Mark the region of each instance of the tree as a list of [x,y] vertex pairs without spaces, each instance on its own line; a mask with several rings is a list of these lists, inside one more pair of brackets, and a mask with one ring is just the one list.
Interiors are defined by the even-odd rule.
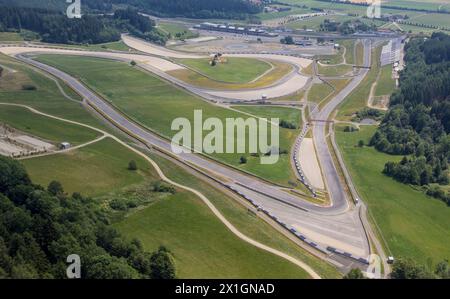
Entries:
[[439,276],[440,278],[445,279],[449,279],[450,277],[450,267],[447,260],[443,260],[445,261],[442,261],[436,265],[435,274]]
[[176,277],[175,273],[175,269],[171,260],[170,253],[165,247],[161,246],[157,252],[153,253],[150,259],[151,263],[151,275],[150,275],[152,279],[173,279]]
[[86,273],[86,279],[136,279],[140,277],[137,271],[129,265],[127,264],[126,260],[108,255],[100,255],[102,256],[95,257],[87,268]]
[[241,156],[240,159],[240,164],[246,164],[247,162],[247,158],[245,156]]
[[286,36],[285,39],[286,44],[290,45],[294,44],[294,40],[292,36]]
[[133,60],[130,62],[131,66],[136,66],[137,65],[136,61]]
[[365,277],[360,269],[356,268],[352,268],[343,278],[344,279],[365,279]]
[[137,164],[134,160],[131,160],[128,165],[128,170],[135,171],[138,169]]
[[428,271],[424,266],[418,264],[411,259],[405,259],[401,258],[396,260],[392,268],[392,271],[390,275],[391,279],[424,279],[435,278],[433,274]]
[[69,254],[76,253],[80,255],[82,262],[82,277],[92,279],[113,279],[150,278],[153,271],[157,277],[174,277],[175,269],[169,255],[163,256],[167,249],[162,249],[155,255],[153,267],[151,261],[152,253],[144,251],[142,245],[137,240],[127,241],[110,223],[109,213],[95,201],[76,192],[73,197],[59,196],[63,191],[61,185],[55,181],[49,184],[48,191],[41,187],[33,184],[19,162],[0,156],[0,278],[26,278],[57,279],[66,278],[66,259]]
[[47,191],[51,194],[55,196],[64,194],[64,191],[61,183],[57,181],[51,181],[48,186],[47,189]]

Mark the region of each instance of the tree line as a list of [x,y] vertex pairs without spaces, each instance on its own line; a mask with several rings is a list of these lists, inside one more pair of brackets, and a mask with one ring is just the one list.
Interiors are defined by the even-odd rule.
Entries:
[[[442,7],[438,9],[432,10],[434,9],[430,9],[414,7],[401,6],[391,5],[383,3],[382,6],[384,9],[401,10],[413,11],[420,12],[437,13],[446,14],[450,14],[450,12],[446,7]],[[346,0],[347,1],[333,0],[318,0],[316,1],[326,2],[330,2],[332,3],[337,2],[340,4],[345,4],[359,6],[363,6],[367,7],[371,4],[367,2],[357,2]]]
[[125,4],[130,5],[152,15],[167,17],[178,17],[201,18],[243,19],[247,18],[249,14],[255,14],[262,11],[262,5],[256,3],[256,2],[245,0],[189,0],[108,0],[114,4]]
[[154,22],[148,18],[140,15],[136,11],[131,9],[121,10],[116,10],[113,15],[84,15],[79,19],[70,19],[62,13],[57,11],[35,8],[11,7],[0,7],[0,31],[20,31],[23,29],[38,32],[43,42],[71,44],[93,44],[119,41],[121,32],[128,32],[142,38],[160,43],[165,43],[165,37],[157,33],[154,29]]
[[[399,258],[394,264],[389,278],[394,279],[450,279],[450,266],[447,260],[442,261],[434,266],[430,266],[426,267],[422,265],[415,262],[414,260],[406,258]],[[351,270],[342,278],[347,279],[365,279],[365,277],[360,269],[356,268]]]
[[357,32],[361,32],[376,31],[376,24],[367,24],[359,20],[348,20],[343,22],[339,22],[328,19],[325,19],[320,25],[320,31],[334,32],[338,32],[345,35],[353,34]]
[[372,138],[370,144],[374,146],[379,150],[386,153],[406,156],[399,162],[390,162],[385,165],[384,173],[404,183],[423,186],[427,186],[430,195],[439,194],[437,197],[449,203],[450,197],[447,192],[431,192],[428,185],[432,184],[449,185],[449,173],[448,164],[450,155],[450,36],[443,33],[434,33],[430,39],[417,38],[410,41],[405,48],[406,69],[400,73],[400,88],[391,95],[391,107],[382,122],[379,128]]
[[0,156],[0,278],[15,278],[19,279],[32,278],[59,279],[66,278],[66,258],[72,254],[78,254],[81,259],[82,279],[123,279],[144,278],[169,279],[175,277],[175,268],[169,251],[163,247],[154,252],[146,252],[138,239],[128,240],[112,227],[107,213],[93,200],[76,193],[70,196],[66,195],[60,183],[52,181],[47,189],[32,183],[27,173],[19,162]]

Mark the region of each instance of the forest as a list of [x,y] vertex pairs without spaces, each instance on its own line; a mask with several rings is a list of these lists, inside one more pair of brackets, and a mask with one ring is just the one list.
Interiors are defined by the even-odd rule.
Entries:
[[[218,0],[82,0],[82,10],[86,13],[109,13],[113,12],[114,7],[127,5],[146,13],[162,17],[179,17],[202,18],[244,19],[250,15],[258,13],[262,11],[262,6],[251,1],[245,0],[228,0],[224,1]],[[0,6],[13,6],[41,8],[64,11],[67,6],[64,0],[16,0],[12,4],[10,0],[0,0]]]
[[400,87],[391,97],[390,109],[383,120],[379,128],[371,140],[370,144],[380,151],[391,154],[406,156],[399,162],[390,162],[385,165],[384,173],[404,183],[423,186],[427,186],[427,193],[441,199],[450,204],[450,197],[447,192],[436,190],[436,186],[430,186],[430,184],[437,184],[443,186],[449,184],[449,174],[448,165],[450,154],[450,36],[443,33],[434,33],[430,39],[420,38],[413,39],[405,46],[406,56],[405,54],[406,67],[400,76]]
[[65,194],[61,184],[55,181],[49,184],[47,189],[33,184],[26,172],[19,162],[0,156],[0,278],[30,279],[39,278],[50,279],[55,278],[59,279],[66,278],[67,257],[72,254],[78,254],[81,259],[81,279],[129,279],[133,278],[154,279],[168,279],[175,278],[175,269],[170,252],[164,246],[152,253],[144,251],[140,241],[135,239],[129,241],[111,226],[108,214],[100,208],[98,203],[77,193],[70,195]]
[[143,0],[109,0],[115,4],[129,4],[147,13],[159,16],[170,17],[210,18],[237,19],[244,19],[250,14],[255,14],[262,11],[262,6],[247,0],[229,0],[225,1],[221,0]]
[[339,22],[327,19],[325,19],[320,26],[320,31],[334,32],[338,32],[345,35],[353,34],[357,32],[361,32],[376,31],[376,26],[373,24],[369,25],[359,20],[350,20],[343,22]]
[[36,32],[39,34],[43,42],[70,44],[94,44],[118,41],[122,32],[128,32],[139,37],[162,44],[165,43],[166,37],[159,34],[154,30],[154,23],[149,18],[139,15],[136,11],[131,9],[123,10],[116,10],[113,15],[84,15],[79,19],[69,19],[67,16],[60,12],[52,10],[17,7],[0,7],[0,31],[20,31],[24,29]]

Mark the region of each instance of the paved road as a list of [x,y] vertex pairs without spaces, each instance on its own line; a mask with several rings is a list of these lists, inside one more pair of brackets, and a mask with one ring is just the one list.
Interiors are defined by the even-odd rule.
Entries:
[[[327,122],[314,122],[313,133],[314,140],[322,170],[330,196],[331,196],[334,208],[341,210],[347,208],[348,204],[348,200],[339,177],[339,175],[334,164],[333,159],[328,146],[325,131],[327,126]],[[312,119],[319,120],[328,120],[333,112],[357,86],[358,86],[368,73],[369,69],[361,69],[359,74],[340,92],[320,111],[315,110],[312,114]],[[371,54],[371,40],[364,40],[364,66],[370,66]]]
[[[328,208],[317,206],[294,195],[285,191],[281,188],[245,175],[238,171],[216,163],[212,163],[209,159],[197,154],[182,154],[178,157],[183,161],[204,169],[216,174],[220,177],[224,178],[223,183],[235,190],[271,215],[275,217],[289,229],[297,231],[305,235],[312,246],[324,251],[328,245],[350,253],[356,257],[366,257],[369,251],[362,225],[355,210],[348,210],[345,201],[345,196],[338,198],[337,203]],[[110,122],[135,136],[148,145],[157,147],[167,152],[171,151],[170,142],[150,132],[144,128],[133,122],[116,110],[74,78],[61,71],[23,56],[19,55],[17,58],[27,63],[46,71],[56,77],[61,78],[85,98],[87,102],[103,114]],[[341,263],[351,264],[352,260],[348,259]],[[37,52],[35,48],[27,51]],[[331,102],[339,102],[339,98]]]

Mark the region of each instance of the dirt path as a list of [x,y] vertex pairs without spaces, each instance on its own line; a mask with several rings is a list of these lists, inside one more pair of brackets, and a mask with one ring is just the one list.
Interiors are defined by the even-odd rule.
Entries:
[[213,204],[209,199],[200,192],[195,189],[182,185],[173,181],[167,177],[165,175],[156,162],[140,151],[129,145],[118,138],[117,137],[95,127],[74,121],[69,120],[41,112],[29,106],[18,104],[9,104],[16,106],[25,108],[36,114],[57,120],[77,125],[94,130],[103,134],[102,138],[108,137],[112,139],[136,154],[140,156],[153,166],[153,167],[162,180],[181,189],[191,192],[200,198],[220,221],[235,235],[240,239],[260,249],[264,250],[289,261],[303,269],[306,272],[314,279],[322,279],[310,266],[299,260],[285,253],[254,240],[239,231],[233,224],[229,222]]
[[369,108],[376,109],[386,111],[389,109],[386,107],[378,107],[373,104],[375,91],[376,88],[381,75],[381,67],[378,73],[376,79],[374,82],[371,87],[369,96],[367,100],[367,105]]

